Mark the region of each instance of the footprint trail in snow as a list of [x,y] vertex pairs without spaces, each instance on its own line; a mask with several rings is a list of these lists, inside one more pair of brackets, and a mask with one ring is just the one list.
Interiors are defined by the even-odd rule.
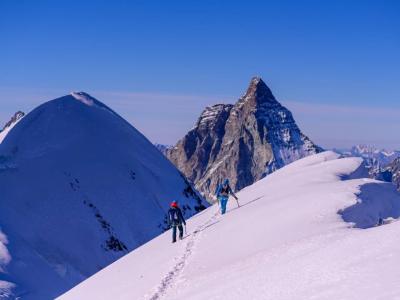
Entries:
[[178,259],[176,263],[173,267],[162,280],[160,284],[156,289],[156,291],[148,300],[158,300],[165,296],[168,290],[172,287],[186,265],[189,258],[193,253],[194,247],[198,241],[198,237],[201,232],[216,221],[219,215],[219,211],[217,211],[211,218],[201,225],[196,228],[191,235],[188,242],[186,244],[185,249],[182,256]]

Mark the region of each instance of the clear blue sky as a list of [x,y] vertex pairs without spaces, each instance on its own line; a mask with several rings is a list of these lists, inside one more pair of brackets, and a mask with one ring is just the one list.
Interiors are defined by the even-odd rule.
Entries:
[[220,102],[235,102],[244,91],[252,75],[261,75],[280,101],[290,109],[304,132],[324,147],[343,147],[358,143],[367,143],[389,148],[400,148],[400,1],[210,1],[63,1],[34,1],[0,0],[0,123],[4,123],[14,111],[20,109],[28,111],[44,101],[78,90],[86,91],[117,111],[153,141],[172,144],[191,128],[204,106]]

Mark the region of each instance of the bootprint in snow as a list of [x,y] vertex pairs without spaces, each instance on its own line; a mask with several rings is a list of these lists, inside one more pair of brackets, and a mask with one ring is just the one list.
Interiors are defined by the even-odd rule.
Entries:
[[189,258],[193,255],[195,244],[197,244],[199,239],[198,237],[201,232],[205,229],[212,225],[218,217],[218,213],[215,213],[204,223],[195,229],[192,233],[189,240],[187,241],[183,255],[179,258],[174,266],[166,275],[162,280],[160,284],[156,289],[154,293],[151,297],[147,298],[147,294],[144,299],[154,300],[158,300],[161,298],[165,297],[169,289],[170,289],[177,284],[176,281],[181,274],[183,270],[188,263]]

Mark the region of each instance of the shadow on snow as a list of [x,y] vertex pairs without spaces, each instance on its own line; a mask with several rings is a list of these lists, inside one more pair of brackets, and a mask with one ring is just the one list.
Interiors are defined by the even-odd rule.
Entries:
[[357,203],[338,212],[342,217],[345,222],[353,223],[356,228],[366,229],[372,227],[385,224],[385,219],[392,218],[396,219],[400,217],[400,195],[393,184],[389,183],[369,183],[367,184],[361,185]]

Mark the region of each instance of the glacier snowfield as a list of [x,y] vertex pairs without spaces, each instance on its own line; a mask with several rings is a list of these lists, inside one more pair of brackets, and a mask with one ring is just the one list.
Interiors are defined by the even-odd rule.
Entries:
[[[296,161],[237,193],[242,207],[236,208],[236,201],[230,200],[228,214],[220,216],[216,204],[188,220],[188,235],[179,243],[171,244],[170,232],[164,233],[125,256],[58,298],[60,300],[93,299],[240,299],[400,299],[400,223],[396,219],[400,214],[400,197],[391,184],[365,178],[361,158],[342,158],[334,152],[325,152]],[[384,219],[384,225],[376,226],[380,218]]]

